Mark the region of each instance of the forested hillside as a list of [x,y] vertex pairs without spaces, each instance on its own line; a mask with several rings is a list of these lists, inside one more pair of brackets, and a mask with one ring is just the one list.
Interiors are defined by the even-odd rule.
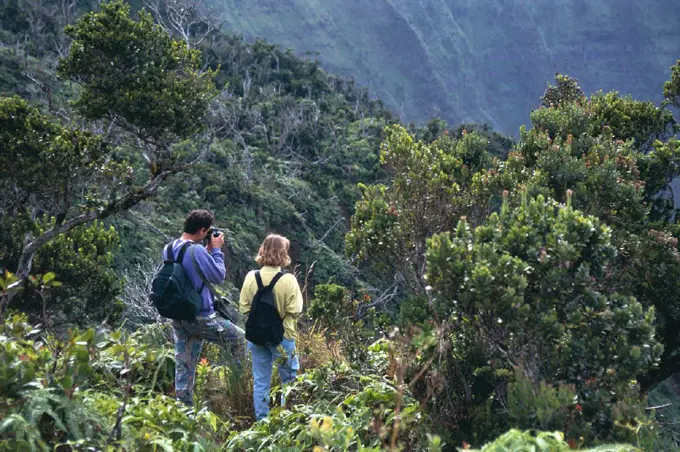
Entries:
[[[314,268],[314,279],[352,285],[359,276],[351,268],[343,252],[343,238],[354,203],[358,198],[357,182],[375,181],[381,174],[378,159],[378,149],[383,129],[392,116],[379,102],[370,100],[365,90],[348,81],[323,73],[316,63],[304,61],[265,42],[246,44],[239,37],[215,32],[203,56],[206,65],[219,69],[215,78],[216,85],[223,88],[211,107],[210,124],[204,141],[188,144],[199,148],[203,156],[191,169],[169,179],[152,203],[142,202],[133,211],[111,220],[118,230],[91,258],[99,261],[122,246],[115,258],[115,267],[134,277],[138,264],[147,272],[154,268],[162,245],[179,232],[182,216],[198,205],[215,210],[218,225],[227,232],[229,280],[239,285],[246,272],[252,268],[253,255],[266,231],[275,230],[292,238],[295,261]],[[7,20],[15,27],[26,26],[7,37],[14,42],[3,47],[5,92],[19,94],[64,116],[73,117],[67,100],[75,85],[56,79],[54,72],[58,51],[54,46],[61,40],[69,42],[58,26],[71,19],[52,15],[53,10],[46,5],[34,12],[26,5],[27,11],[8,9]],[[120,292],[121,286],[113,283],[104,300],[98,292],[96,304],[106,305]],[[35,264],[41,270],[57,270],[44,254],[38,253]],[[132,166],[143,164],[141,159],[123,148],[120,152],[131,159]],[[41,27],[38,37],[32,37],[32,19],[48,25]],[[5,255],[6,262],[17,262],[19,247]],[[43,50],[33,47],[36,42],[45,46]],[[95,280],[94,276],[81,275],[86,279]],[[100,227],[96,233],[106,234]],[[33,14],[43,15],[35,20]]]
[[[677,376],[680,371],[680,231],[670,184],[680,173],[680,145],[671,108],[680,106],[680,60],[664,61],[664,87],[647,88],[665,102],[638,101],[615,92],[586,94],[576,79],[560,75],[536,95],[522,100],[534,108],[515,143],[487,125],[448,123],[436,117],[422,124],[403,122],[363,87],[265,41],[248,42],[220,27],[216,16],[189,0],[112,1],[8,0],[1,3],[0,64],[0,450],[248,450],[376,451],[481,449],[485,451],[597,449],[601,451],[670,450],[679,446]],[[303,290],[304,306],[297,343],[301,372],[293,384],[282,389],[275,374],[274,400],[286,399],[265,421],[254,422],[251,366],[233,366],[229,350],[206,345],[197,366],[194,409],[175,401],[172,327],[151,306],[147,293],[164,244],[180,234],[185,213],[194,208],[210,208],[226,237],[227,280],[217,289],[233,302],[265,234],[275,231],[291,239],[292,269]]]
[[402,118],[424,120],[436,115],[452,123],[471,122],[487,123],[507,135],[516,135],[519,126],[527,123],[526,118],[555,72],[566,72],[579,78],[586,92],[617,90],[640,99],[659,101],[662,84],[666,80],[667,62],[674,59],[680,51],[680,8],[674,0],[655,0],[642,3],[631,0],[557,0],[548,2],[483,0],[473,1],[437,0],[395,0],[324,2],[301,0],[282,2],[270,0],[215,0],[215,4],[224,16],[227,29],[252,37],[263,37],[296,50],[315,53],[327,68],[335,72],[353,76],[381,98]]

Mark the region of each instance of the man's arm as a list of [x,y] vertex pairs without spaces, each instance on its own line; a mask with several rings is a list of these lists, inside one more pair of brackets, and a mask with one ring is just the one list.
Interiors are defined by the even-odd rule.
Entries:
[[224,263],[224,255],[219,248],[212,248],[210,253],[202,246],[196,246],[192,247],[200,270],[204,278],[211,284],[221,284],[224,280],[226,276],[226,271]]

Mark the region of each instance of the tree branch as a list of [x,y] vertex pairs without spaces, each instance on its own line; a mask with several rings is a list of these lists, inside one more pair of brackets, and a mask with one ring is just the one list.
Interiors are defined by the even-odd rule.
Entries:
[[134,221],[141,223],[157,234],[162,237],[165,242],[169,242],[172,238],[152,224],[147,220],[141,217],[136,213],[130,210],[125,213]]
[[397,274],[395,274],[395,282],[382,293],[378,298],[373,301],[369,303],[364,303],[358,306],[356,316],[359,318],[363,318],[367,310],[373,307],[386,304],[392,300],[397,294],[399,289],[399,284],[397,280]]
[[343,217],[339,217],[336,221],[325,233],[322,237],[314,242],[311,247],[313,248],[324,241],[329,234],[342,222],[346,219]]
[[666,408],[673,405],[671,404],[673,403],[666,403],[666,404],[655,406],[649,407],[647,407],[644,409],[648,411],[655,410]]
[[129,209],[143,200],[154,195],[164,180],[169,176],[180,171],[184,166],[161,172],[156,175],[151,179],[140,189],[129,193],[125,196],[112,202],[102,209],[88,211],[61,224],[54,226],[41,235],[37,237],[24,248],[20,257],[16,273],[19,280],[15,285],[21,285],[28,276],[30,272],[34,255],[39,249],[58,235],[66,233],[75,228],[96,219],[103,219],[122,211]]

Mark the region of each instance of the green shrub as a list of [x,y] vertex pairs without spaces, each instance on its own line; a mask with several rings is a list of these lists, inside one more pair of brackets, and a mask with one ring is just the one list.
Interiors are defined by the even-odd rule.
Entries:
[[[477,452],[495,452],[518,451],[553,452],[567,452],[574,448],[572,445],[564,441],[564,435],[559,432],[549,432],[521,431],[512,429],[494,441],[486,445]],[[620,445],[609,445],[587,450],[590,452],[636,452],[640,450],[630,446]]]
[[[598,282],[605,277],[608,263],[614,254],[609,229],[593,217],[586,216],[571,207],[569,198],[565,207],[539,197],[531,200],[525,197],[519,208],[511,209],[506,200],[499,214],[493,214],[485,224],[474,229],[462,220],[455,232],[436,235],[428,242],[428,280],[434,289],[436,313],[440,319],[447,319],[454,329],[459,325],[467,325],[473,330],[489,364],[475,369],[475,375],[494,382],[492,397],[501,404],[515,402],[511,408],[497,412],[502,417],[507,416],[506,425],[524,428],[554,428],[565,432],[570,439],[584,437],[586,444],[612,440],[636,441],[644,436],[649,429],[631,430],[630,425],[645,425],[644,401],[636,397],[635,377],[654,366],[662,348],[654,339],[654,309],[645,310],[633,297],[600,292]],[[516,396],[505,396],[505,388],[514,369],[519,369],[532,385],[515,381]],[[559,389],[561,384],[573,385],[577,397],[569,402],[567,393]],[[522,408],[516,403],[520,401],[529,405]]]
[[[331,364],[303,374],[295,383],[286,389],[287,409],[275,408],[267,419],[256,424],[249,430],[234,434],[226,445],[226,450],[268,450],[273,451],[308,450],[317,445],[321,450],[338,451],[352,450],[375,451],[382,450],[383,444],[389,444],[394,430],[396,391],[395,385],[370,367],[354,370],[346,364]],[[400,417],[396,434],[400,445],[412,450],[424,450],[427,446],[426,428],[427,422],[416,401],[407,394],[400,406]]]
[[150,337],[144,332],[128,335],[121,331],[96,333],[91,329],[82,332],[74,331],[64,340],[58,340],[52,335],[37,329],[28,323],[25,316],[11,315],[0,328],[0,419],[0,450],[52,450],[59,445],[83,449],[87,447],[133,450],[154,450],[158,447],[174,450],[215,450],[215,441],[226,436],[227,424],[209,411],[188,409],[169,396],[174,370],[171,350],[166,346],[159,348],[139,340]]

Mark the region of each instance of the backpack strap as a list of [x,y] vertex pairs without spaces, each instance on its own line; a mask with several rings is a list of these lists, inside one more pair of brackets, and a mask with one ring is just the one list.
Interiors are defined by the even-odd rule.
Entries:
[[165,248],[163,254],[163,258],[166,264],[167,263],[174,263],[174,260],[172,251],[172,247],[175,241],[171,241],[173,242],[168,243]]
[[198,264],[197,259],[194,252],[193,246],[190,250],[190,254],[194,268],[202,282],[202,285],[198,292],[200,294],[205,286],[208,285],[209,289],[212,292],[210,293],[215,292],[214,291],[211,286],[206,280]]
[[[270,282],[267,288],[272,289],[279,280],[283,275],[285,273],[281,272],[278,272],[273,278]],[[262,289],[265,287],[263,283],[261,277],[260,272],[259,270],[255,272],[255,276],[258,287],[258,290]]]
[[188,241],[184,243],[180,249],[176,259],[175,262],[176,263],[182,264],[183,260],[185,254],[187,249],[194,244],[190,241]]
[[258,288],[258,290],[260,290],[264,288],[264,286],[261,277],[260,272],[259,270],[255,272],[255,276]]
[[273,278],[268,286],[271,289],[273,289],[275,285],[284,274],[283,272],[279,271]]
[[[283,272],[278,272],[273,278],[270,283],[266,287],[268,289],[273,291],[274,286],[283,275]],[[257,282],[258,288],[258,292],[266,288],[262,282],[260,271],[259,270],[255,272],[255,277]],[[251,312],[257,312],[259,307],[259,299],[257,303],[254,299],[251,305]]]

